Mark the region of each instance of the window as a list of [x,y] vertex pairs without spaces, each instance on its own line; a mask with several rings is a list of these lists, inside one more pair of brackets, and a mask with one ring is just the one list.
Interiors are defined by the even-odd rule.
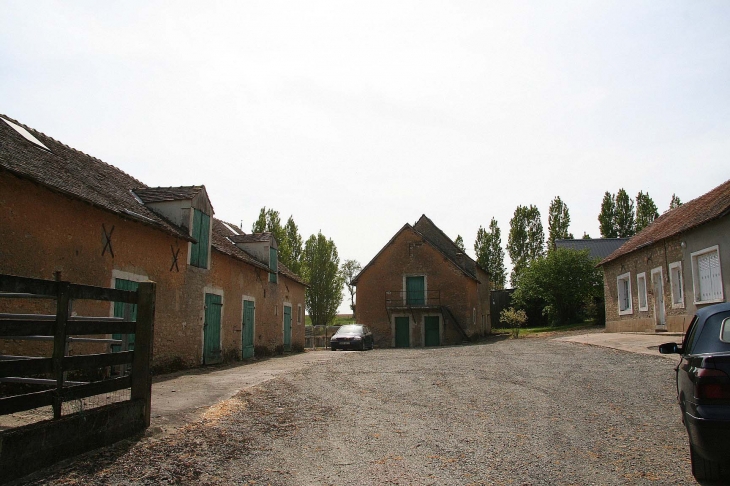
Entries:
[[270,247],[270,253],[269,266],[270,270],[269,277],[269,282],[277,283],[278,259],[277,249]]
[[633,314],[631,292],[630,272],[621,275],[617,277],[618,297],[618,301],[619,315]]
[[723,289],[718,246],[714,246],[691,254],[692,274],[693,278],[694,298],[695,303],[702,303],[723,302]]
[[198,242],[191,244],[190,265],[201,268],[207,268],[208,264],[209,243],[210,223],[210,216],[201,212],[197,209],[194,209],[193,219],[192,236]]
[[406,305],[425,305],[425,276],[409,276],[405,278],[406,296]]
[[684,295],[683,290],[682,267],[682,261],[678,261],[669,264],[670,284],[671,288],[672,308],[684,308]]
[[648,311],[647,290],[646,280],[646,276],[645,271],[637,276],[637,285],[638,295],[639,311]]

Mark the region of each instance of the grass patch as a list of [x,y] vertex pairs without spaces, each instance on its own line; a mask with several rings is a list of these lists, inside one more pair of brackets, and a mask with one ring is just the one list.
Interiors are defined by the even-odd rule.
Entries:
[[[558,332],[585,329],[591,329],[596,327],[596,324],[592,321],[586,321],[584,322],[576,323],[558,326],[528,327],[520,328],[520,336],[524,335],[537,334],[551,332]],[[511,328],[493,328],[490,334],[509,334],[512,332]]]

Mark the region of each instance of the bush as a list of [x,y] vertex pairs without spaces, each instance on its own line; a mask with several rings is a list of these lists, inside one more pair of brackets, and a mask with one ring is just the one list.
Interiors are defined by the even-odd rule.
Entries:
[[504,324],[511,329],[513,338],[518,338],[519,334],[520,328],[524,326],[527,321],[527,314],[522,310],[516,310],[512,307],[503,310],[500,314],[500,323]]

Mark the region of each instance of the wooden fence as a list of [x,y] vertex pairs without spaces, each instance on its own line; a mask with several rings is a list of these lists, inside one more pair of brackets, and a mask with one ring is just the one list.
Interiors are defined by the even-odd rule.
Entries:
[[[18,477],[63,458],[114,442],[148,427],[150,423],[151,391],[151,362],[154,324],[155,282],[141,282],[137,291],[128,291],[6,275],[0,274],[0,297],[14,299],[56,299],[56,315],[22,314],[0,314],[0,340],[53,340],[52,357],[16,356],[0,356],[0,381],[50,386],[48,390],[0,397],[0,416],[50,405],[53,410],[54,419],[0,432],[0,483]],[[75,300],[90,300],[137,304],[137,322],[122,318],[69,316],[69,303]],[[135,334],[135,351],[67,356],[68,342],[110,342],[108,338],[88,337],[111,334]],[[131,388],[129,400],[69,415],[62,416],[62,403]],[[131,365],[131,374],[95,381],[67,381],[68,372],[76,372],[81,376],[99,375],[98,370]]]

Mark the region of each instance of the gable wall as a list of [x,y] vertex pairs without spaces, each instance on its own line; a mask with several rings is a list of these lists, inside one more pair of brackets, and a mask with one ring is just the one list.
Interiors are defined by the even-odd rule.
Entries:
[[[469,326],[470,331],[479,332],[472,323],[472,311],[476,307],[478,317],[482,312],[477,284],[473,279],[467,277],[440,253],[413,231],[404,230],[395,239],[368,267],[357,281],[357,294],[356,321],[372,327],[376,344],[381,347],[394,347],[394,337],[385,304],[386,291],[402,291],[404,275],[426,275],[426,290],[440,290],[440,300],[442,305],[448,306],[463,326]],[[397,315],[409,316],[412,320],[411,346],[423,346],[423,315],[418,312],[397,312]],[[448,323],[443,328],[442,344],[461,342],[461,335]],[[392,294],[394,299],[402,294]]]

